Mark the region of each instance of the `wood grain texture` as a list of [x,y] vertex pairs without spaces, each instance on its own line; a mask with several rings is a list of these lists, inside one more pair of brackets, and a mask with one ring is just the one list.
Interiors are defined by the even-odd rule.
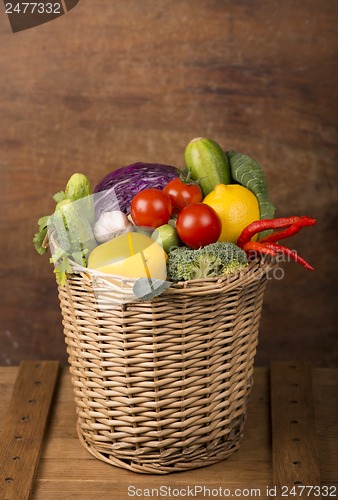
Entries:
[[58,375],[59,363],[54,361],[26,361],[21,364],[7,411],[1,427],[0,444],[1,453],[0,458],[0,492],[2,500],[27,500],[31,497],[43,442],[49,412]]
[[[289,492],[300,487],[313,487],[321,485],[319,458],[316,430],[315,411],[313,398],[311,364],[304,362],[273,362],[270,369],[271,393],[272,452],[273,464],[273,483],[277,490],[279,499],[283,497],[283,489],[288,488]],[[307,490],[307,498],[322,498],[320,492]]]
[[337,310],[335,304],[337,264],[337,137],[338,31],[338,3],[334,0],[300,2],[269,0],[199,0],[193,3],[186,0],[136,1],[82,0],[71,12],[51,22],[20,33],[12,34],[1,3],[0,8],[0,65],[2,77],[0,83],[0,168],[2,191],[0,199],[0,227],[2,254],[0,265],[1,294],[0,309],[0,365],[16,364],[23,358],[59,359],[65,365],[66,359],[56,287],[48,258],[37,256],[31,244],[38,217],[53,210],[52,194],[62,189],[73,171],[84,171],[95,185],[107,171],[135,161],[161,162],[182,165],[184,146],[195,136],[210,136],[228,149],[236,149],[257,159],[264,167],[278,215],[308,214],[319,219],[316,228],[306,229],[289,243],[317,269],[313,274],[292,262],[283,264],[284,278],[271,281],[265,301],[257,360],[267,364],[271,358],[291,358],[296,350],[298,359],[310,359],[318,365],[334,366],[337,362],[336,332]]
[[[78,499],[93,500],[99,498],[103,500],[109,499],[124,500],[128,497],[128,487],[143,488],[185,488],[200,485],[210,488],[228,488],[232,493],[237,488],[252,488],[261,490],[260,498],[267,498],[266,487],[273,488],[270,413],[269,369],[257,367],[254,372],[254,383],[248,410],[248,417],[245,429],[245,433],[240,449],[226,461],[205,468],[163,476],[138,474],[116,468],[95,459],[82,447],[76,433],[76,415],[74,399],[69,373],[65,368],[61,372],[57,392],[43,447],[32,500]],[[338,446],[338,371],[330,369],[316,369],[312,371],[313,377],[313,388],[322,484],[337,488]],[[0,431],[3,422],[18,370],[14,367],[0,367]],[[136,498],[149,498],[145,494]]]

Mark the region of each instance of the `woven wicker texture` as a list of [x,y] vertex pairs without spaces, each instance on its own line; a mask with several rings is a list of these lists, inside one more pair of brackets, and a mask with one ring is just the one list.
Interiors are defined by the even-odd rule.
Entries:
[[250,393],[263,295],[271,262],[253,262],[237,276],[175,284],[162,294],[151,301],[140,301],[120,304],[113,300],[103,307],[93,290],[89,273],[80,273],[69,276],[66,286],[58,288],[78,417],[78,434],[83,444],[94,456],[111,464],[137,472],[162,474],[205,466],[228,458],[239,446],[243,433],[248,397]]

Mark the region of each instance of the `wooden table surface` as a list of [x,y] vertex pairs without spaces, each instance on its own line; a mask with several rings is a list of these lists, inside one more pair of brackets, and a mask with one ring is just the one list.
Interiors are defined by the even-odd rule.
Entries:
[[[76,434],[76,414],[72,388],[68,368],[60,369],[60,374],[43,442],[42,450],[31,497],[34,500],[80,499],[85,500],[107,499],[122,500],[130,498],[181,498],[190,496],[200,498],[234,496],[239,498],[260,496],[262,498],[268,498],[267,488],[269,488],[271,497],[280,498],[274,494],[272,456],[272,429],[270,411],[270,370],[266,368],[255,368],[254,384],[248,410],[248,416],[243,440],[240,449],[227,460],[217,464],[196,470],[165,475],[153,475],[137,474],[111,466],[92,457],[82,446]],[[319,455],[321,486],[329,486],[328,490],[322,490],[323,496],[338,497],[338,370],[328,369],[313,369],[312,373],[317,442]],[[1,432],[12,395],[15,381],[19,371],[18,367],[0,367],[0,432]],[[309,498],[305,491],[300,497]],[[22,500],[17,498],[10,498],[6,495],[9,500]],[[290,467],[296,466],[290,463]]]

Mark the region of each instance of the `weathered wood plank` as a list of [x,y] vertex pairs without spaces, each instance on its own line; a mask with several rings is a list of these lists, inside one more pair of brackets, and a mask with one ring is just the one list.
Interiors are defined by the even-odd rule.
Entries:
[[[273,482],[277,489],[277,498],[283,498],[283,487],[289,493],[292,489],[297,492],[299,487],[306,486],[320,486],[321,484],[317,438],[316,434],[315,415],[312,387],[311,363],[289,361],[291,362],[271,362],[271,410],[272,432]],[[319,493],[314,491],[307,494],[307,498],[321,498]]]
[[27,361],[21,364],[6,415],[1,429],[0,440],[0,495],[3,500],[25,500],[29,499],[33,488],[45,431],[48,416],[56,383],[59,366],[59,362]]

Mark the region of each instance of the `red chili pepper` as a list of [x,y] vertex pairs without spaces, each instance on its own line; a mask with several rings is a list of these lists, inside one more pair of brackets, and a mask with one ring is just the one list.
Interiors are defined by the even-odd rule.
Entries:
[[305,268],[310,270],[314,270],[314,268],[304,259],[298,255],[296,251],[292,250],[287,247],[274,243],[264,243],[264,246],[268,249],[272,250],[279,253],[282,253],[288,256],[296,262],[300,263]]
[[[278,241],[278,240],[292,235],[299,231],[304,226],[316,224],[316,220],[306,216],[293,216],[287,218],[265,219],[254,221],[245,228],[244,228],[237,241],[237,245],[242,248],[244,244],[251,240],[254,235],[263,231],[282,228],[288,228],[283,231],[279,231],[279,233],[273,233],[263,238],[259,241]],[[278,234],[278,238],[274,235]]]
[[311,226],[316,224],[316,219],[305,216],[301,216],[300,218],[284,230],[274,232],[264,237],[259,240],[261,242],[276,242],[280,240],[285,238],[290,237],[299,232],[302,227]]
[[273,250],[269,248],[264,244],[259,242],[254,242],[248,241],[250,242],[245,243],[243,247],[241,248],[245,251],[248,252],[252,251],[267,254],[273,256],[277,253]]
[[[247,226],[242,232],[237,241],[237,245],[246,252],[255,251],[273,256],[277,253],[283,253],[302,265],[307,269],[313,270],[313,267],[304,259],[298,255],[295,251],[276,243],[279,240],[293,235],[299,232],[302,227],[313,225],[316,223],[316,220],[307,216],[295,216],[287,218],[266,219],[255,221]],[[284,228],[284,230],[276,231],[262,238],[256,242],[251,241],[251,238],[262,231],[275,229]]]

